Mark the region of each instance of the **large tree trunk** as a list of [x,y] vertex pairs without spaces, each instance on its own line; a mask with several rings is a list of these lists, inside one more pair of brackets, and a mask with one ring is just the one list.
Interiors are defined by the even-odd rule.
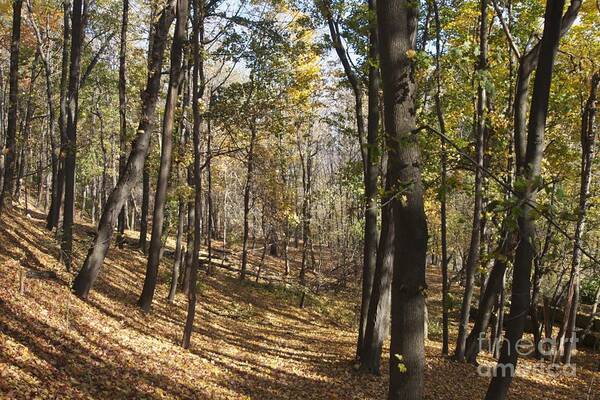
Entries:
[[85,261],[73,284],[73,288],[76,294],[83,298],[87,297],[99,273],[108,249],[116,220],[124,201],[128,198],[135,183],[144,167],[144,162],[148,151],[154,115],[160,87],[161,69],[169,28],[174,18],[174,12],[175,0],[170,0],[160,14],[155,26],[153,34],[153,44],[150,57],[146,87],[142,95],[142,114],[137,131],[137,136],[133,143],[131,151],[127,161],[125,173],[118,181],[116,186],[110,194],[98,226],[98,231],[89,250]]
[[188,307],[183,339],[183,348],[189,348],[191,337],[195,315],[197,267],[198,267],[202,225],[201,220],[202,215],[201,206],[202,199],[201,180],[201,134],[200,130],[202,121],[199,105],[199,102],[203,97],[205,85],[203,63],[201,53],[203,49],[202,45],[204,37],[204,4],[203,0],[193,0],[193,29],[192,52],[194,66],[193,75],[193,98],[192,103],[193,121],[193,135],[194,157],[193,167],[194,171],[194,187],[195,191],[194,202],[194,234],[192,263],[190,273],[190,279],[191,283],[188,298]]
[[[466,265],[466,279],[460,316],[459,328],[454,356],[457,361],[464,361],[466,341],[472,297],[473,296],[476,270],[479,265],[481,229],[482,220],[481,215],[483,207],[483,172],[485,152],[486,117],[485,113],[486,97],[485,82],[481,81],[478,85],[475,134],[476,138],[476,160],[474,196],[474,205],[470,244]],[[487,0],[481,0],[480,4],[479,51],[479,58],[475,73],[480,76],[487,68],[487,34],[488,30],[487,21]]]
[[8,118],[5,147],[3,151],[4,157],[3,185],[0,194],[0,216],[5,206],[9,210],[12,206],[12,197],[14,188],[15,162],[18,101],[18,71],[20,46],[21,24],[22,0],[13,0],[13,9],[12,28],[10,52],[9,91],[9,105]]
[[576,342],[576,322],[579,296],[581,253],[582,238],[585,232],[586,218],[592,173],[592,168],[595,152],[596,128],[595,123],[597,91],[600,80],[600,76],[597,72],[592,78],[591,89],[582,117],[581,138],[582,155],[581,160],[581,172],[579,198],[579,210],[574,239],[569,285],[563,321],[558,338],[558,355],[564,346],[563,362],[570,363],[571,355]]
[[425,270],[427,239],[427,225],[424,211],[418,140],[414,132],[416,123],[415,110],[415,66],[410,54],[415,47],[418,7],[418,3],[401,0],[379,1],[377,5],[381,67],[384,97],[384,127],[394,146],[388,149],[392,188],[402,188],[403,192],[392,201],[394,212],[395,247],[391,301],[391,326],[389,399],[422,399],[424,390],[424,375],[425,353],[424,349],[425,289]]
[[[126,86],[127,82],[126,71],[126,61],[127,39],[128,20],[129,0],[123,0],[122,19],[120,39],[119,64],[119,116],[120,120],[119,149],[119,178],[123,175],[125,171],[126,162],[127,130],[126,111],[127,105]],[[119,214],[118,221],[118,233],[117,242],[119,247],[123,247],[124,240],[123,235],[125,229],[126,217],[126,207],[123,206]]]
[[75,199],[75,176],[77,145],[78,106],[80,82],[81,56],[88,10],[88,0],[74,0],[73,4],[72,21],[71,47],[67,96],[67,123],[66,130],[67,142],[65,151],[64,172],[65,181],[64,192],[63,227],[63,234],[61,244],[61,253],[66,268],[69,272],[72,268],[73,234]]
[[176,14],[177,18],[173,42],[170,55],[171,63],[168,89],[163,120],[161,153],[160,164],[154,203],[151,238],[145,279],[143,289],[139,299],[138,304],[144,312],[149,312],[155,290],[161,254],[164,216],[164,209],[166,202],[167,189],[171,165],[172,141],[175,113],[183,71],[182,66],[183,46],[187,39],[186,29],[187,25],[188,5],[188,0],[177,0]]
[[565,0],[548,0],[546,4],[545,21],[531,103],[526,150],[522,173],[527,186],[517,193],[521,204],[522,210],[518,219],[518,227],[519,239],[515,255],[510,311],[510,319],[507,323],[506,341],[503,341],[500,358],[486,395],[486,400],[498,400],[505,399],[516,370],[517,358],[517,344],[523,335],[527,313],[530,303],[530,275],[533,258],[535,254],[533,243],[535,227],[531,203],[535,200],[543,155],[544,139],[553,66],[560,38],[562,13]]

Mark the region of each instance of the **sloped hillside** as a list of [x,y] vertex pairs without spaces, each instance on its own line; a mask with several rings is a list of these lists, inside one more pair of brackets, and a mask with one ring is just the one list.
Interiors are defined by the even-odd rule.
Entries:
[[[152,312],[145,316],[135,305],[143,280],[146,259],[139,251],[127,246],[122,250],[112,247],[98,283],[87,303],[70,294],[69,286],[73,276],[59,264],[57,240],[43,228],[42,215],[17,209],[4,217],[0,229],[0,397],[10,399],[52,398],[141,399],[183,398],[198,399],[383,399],[387,389],[387,374],[377,377],[364,376],[353,370],[355,340],[353,317],[356,305],[348,299],[348,294],[311,296],[305,309],[298,308],[298,292],[266,283],[240,282],[229,270],[217,268],[212,276],[200,273],[199,313],[190,351],[179,347],[185,315],[186,297],[179,293],[174,304],[166,303],[171,259],[165,257],[161,266],[161,278]],[[478,377],[474,366],[456,364],[441,357],[438,333],[439,293],[437,275],[430,273],[430,339],[427,343],[427,399],[449,399],[482,398],[488,379]],[[600,373],[592,371],[599,358],[580,352],[576,359],[578,366],[577,377],[550,379],[542,375],[516,379],[511,399],[594,399],[600,389]],[[80,224],[76,230],[79,260],[94,228]],[[22,267],[37,276],[25,278],[24,293],[20,295],[19,272]]]

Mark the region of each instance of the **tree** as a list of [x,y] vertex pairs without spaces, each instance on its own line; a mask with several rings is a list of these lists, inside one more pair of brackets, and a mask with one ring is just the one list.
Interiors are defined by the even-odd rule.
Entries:
[[59,89],[60,93],[59,116],[58,122],[60,134],[60,148],[57,156],[56,177],[52,183],[52,198],[50,207],[48,211],[46,229],[51,230],[57,228],[59,220],[61,207],[63,199],[65,178],[64,159],[67,140],[66,127],[67,129],[67,87],[69,68],[69,60],[70,48],[69,43],[71,36],[71,26],[70,21],[72,9],[71,0],[63,0],[63,39],[61,69],[60,87]]
[[[250,206],[250,200],[254,170],[254,152],[257,140],[257,126],[256,117],[254,116],[250,118],[249,124],[251,133],[250,138],[246,162],[247,166],[246,177],[244,188],[244,202],[243,227],[242,252],[240,276],[240,280],[244,280],[246,275],[248,255],[249,218]],[[252,96],[253,88],[251,85],[249,96]]]
[[64,164],[65,175],[63,221],[63,233],[61,245],[61,253],[67,270],[70,271],[72,266],[73,234],[75,199],[75,176],[77,145],[77,127],[78,117],[81,59],[82,46],[85,36],[85,29],[88,13],[88,0],[73,0],[72,24],[71,45],[67,94],[67,115],[66,136],[67,140],[65,152],[66,152]]
[[[572,351],[576,342],[576,322],[579,297],[581,253],[582,239],[585,232],[587,211],[589,206],[590,188],[592,173],[592,165],[595,154],[596,128],[595,123],[597,93],[600,80],[600,74],[597,72],[592,76],[590,94],[585,104],[581,124],[581,168],[578,215],[575,232],[571,265],[571,273],[569,282],[563,322],[557,339],[558,345],[557,355],[562,355],[564,363],[570,364]],[[564,345],[564,355],[560,354]]]
[[[517,344],[523,335],[526,317],[530,301],[530,277],[531,267],[535,252],[533,245],[535,225],[532,205],[540,184],[540,174],[543,155],[544,137],[554,62],[560,39],[562,12],[564,5],[564,0],[554,1],[549,0],[546,4],[544,29],[541,42],[529,116],[527,142],[522,167],[518,174],[523,181],[523,187],[517,191],[521,206],[518,221],[519,240],[515,254],[510,312],[510,319],[507,323],[506,339],[503,343],[497,368],[486,393],[486,400],[498,400],[506,398],[516,367],[518,357]],[[508,371],[503,367],[507,365],[511,367]]]
[[17,123],[18,99],[18,75],[20,46],[21,24],[22,0],[13,0],[13,11],[10,56],[9,89],[9,108],[5,147],[3,151],[4,161],[3,182],[0,194],[0,215],[5,207],[9,209],[12,208],[12,199],[14,186],[15,170],[16,137]]
[[154,202],[152,231],[145,279],[143,289],[138,302],[143,311],[149,312],[154,294],[161,254],[164,214],[169,176],[171,164],[172,138],[175,114],[183,71],[182,67],[183,47],[187,39],[188,0],[177,0],[176,15],[177,20],[175,28],[174,38],[170,54],[171,63],[168,88],[162,127],[162,142],[159,172]]
[[479,32],[479,56],[475,74],[478,79],[475,137],[476,141],[476,158],[473,217],[469,250],[465,267],[466,273],[466,279],[460,318],[459,328],[454,356],[457,361],[464,361],[466,340],[471,304],[474,288],[474,281],[476,269],[479,264],[480,248],[480,231],[482,223],[481,214],[483,210],[483,172],[486,137],[486,121],[485,108],[487,100],[487,93],[485,87],[485,72],[487,68],[488,29],[487,0],[481,0],[480,5],[481,10]]
[[[369,54],[368,85],[368,108],[366,154],[365,179],[365,227],[363,253],[363,266],[361,312],[358,346],[359,355],[365,347],[364,341],[372,293],[373,282],[376,265],[378,237],[377,216],[378,212],[376,199],[378,178],[378,160],[379,146],[378,142],[380,125],[380,79],[378,48],[377,26],[375,17],[376,13],[376,0],[370,0],[368,3],[369,13],[374,16],[369,25]],[[361,360],[366,357],[360,354]]]
[[[119,176],[125,172],[126,158],[127,124],[126,116],[127,100],[126,86],[127,82],[127,68],[126,63],[127,41],[127,35],[129,12],[129,0],[123,0],[122,18],[120,38],[119,63],[119,95],[120,137]],[[118,237],[117,242],[121,248],[124,240],[123,235],[125,227],[126,211],[126,207],[122,207],[118,219]]]
[[204,65],[202,55],[204,36],[204,0],[192,0],[193,10],[192,57],[193,61],[192,94],[193,132],[194,160],[193,165],[195,193],[194,198],[194,215],[192,260],[190,274],[190,286],[188,296],[188,307],[183,339],[183,348],[189,348],[195,315],[196,299],[196,288],[197,272],[201,239],[201,203],[202,199],[201,180],[201,126],[202,120],[199,103],[203,96],[205,88]]
[[[376,200],[378,171],[377,165],[379,118],[379,88],[380,82],[377,49],[377,27],[375,15],[376,1],[368,1],[369,12],[368,17],[369,32],[368,77],[368,120],[366,132],[363,108],[364,85],[361,78],[353,65],[344,42],[338,16],[334,15],[334,6],[343,7],[343,5],[332,4],[329,0],[319,2],[319,6],[328,26],[332,44],[341,63],[347,80],[353,92],[357,135],[360,146],[361,156],[363,164],[363,174],[365,197],[364,204],[365,216],[363,250],[362,290],[360,322],[357,343],[357,358],[362,359],[373,359],[380,356],[371,354],[373,346],[365,344],[367,321],[377,257],[377,237],[378,233]],[[366,347],[364,355],[362,347]],[[371,369],[365,365],[365,369]]]
[[[57,185],[59,162],[59,149],[56,143],[55,134],[56,113],[53,95],[52,70],[51,57],[51,47],[49,38],[47,38],[48,43],[44,46],[42,35],[34,16],[33,12],[33,8],[30,0],[27,1],[29,22],[35,34],[37,51],[39,53],[42,63],[44,72],[48,118],[48,135],[50,139],[51,149],[51,181],[52,189],[50,210],[49,215],[54,212],[53,207],[54,207]],[[49,220],[51,219],[47,219],[47,229]]]
[[394,210],[394,260],[392,277],[390,367],[389,399],[419,399],[423,397],[424,383],[423,379],[424,362],[425,266],[427,243],[427,224],[425,219],[419,155],[419,147],[415,133],[415,67],[413,54],[416,40],[418,5],[404,0],[391,0],[377,2],[377,13],[379,28],[379,48],[384,98],[384,126],[392,144],[387,150],[390,167],[387,178],[392,184],[394,195],[392,202]]
[[[477,338],[487,329],[492,311],[493,306],[502,287],[508,262],[512,261],[517,241],[517,233],[513,228],[513,213],[510,208],[503,223],[496,257],[488,278],[483,297],[480,301],[480,308],[473,328],[467,339],[466,350],[466,357],[470,362],[474,362],[478,353]],[[510,25],[500,18],[501,24],[512,52],[518,58],[519,63],[514,91],[514,99],[511,106],[513,111],[514,151],[517,175],[521,174],[525,166],[524,162],[526,147],[526,140],[525,129],[527,118],[529,86],[531,75],[538,65],[541,41],[537,42],[530,50],[521,54],[510,31]],[[581,5],[581,1],[573,0],[562,18],[560,33],[561,37],[565,35],[575,20]],[[499,8],[494,0],[493,4],[498,15],[502,14]]]
[[142,105],[142,112],[135,139],[127,161],[125,173],[121,177],[109,196],[98,225],[97,233],[87,255],[84,263],[73,283],[73,291],[81,297],[86,299],[99,273],[110,244],[110,240],[118,214],[124,202],[130,194],[134,184],[142,172],[149,145],[150,137],[160,85],[161,70],[168,32],[175,15],[175,0],[170,0],[159,13],[159,17],[154,24],[151,52],[148,65],[148,71],[146,87],[141,95]]
[[[443,331],[442,338],[442,354],[447,356],[449,341],[449,313],[448,309],[449,295],[448,266],[449,261],[447,247],[447,163],[446,140],[442,138],[441,143],[441,176],[440,205],[440,226],[442,266],[442,327]],[[440,133],[445,136],[446,134],[446,126],[442,107],[441,96],[441,70],[440,66],[441,48],[441,27],[438,2],[435,0],[432,3],[434,12],[435,32],[435,67],[436,91],[434,97],[435,107]]]

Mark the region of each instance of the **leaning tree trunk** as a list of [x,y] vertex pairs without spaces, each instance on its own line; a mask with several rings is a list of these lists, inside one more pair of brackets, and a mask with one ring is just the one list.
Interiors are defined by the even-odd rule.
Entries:
[[176,14],[177,18],[173,42],[170,55],[171,63],[167,97],[163,119],[161,157],[153,210],[152,229],[146,273],[142,292],[138,301],[138,305],[145,312],[149,311],[153,298],[157,281],[158,269],[161,255],[164,215],[164,210],[166,202],[167,189],[171,165],[172,141],[175,113],[183,71],[182,67],[183,47],[187,39],[186,35],[188,6],[188,0],[177,0]]
[[138,126],[136,138],[127,161],[125,173],[118,181],[107,201],[100,220],[97,233],[89,250],[85,261],[73,284],[73,288],[76,294],[83,298],[87,297],[99,273],[108,249],[116,220],[125,200],[127,199],[143,168],[149,145],[156,105],[160,88],[161,69],[169,28],[174,18],[174,12],[175,0],[170,0],[161,13],[153,32],[153,44],[150,57],[146,87],[142,95],[142,115]]
[[534,84],[529,119],[526,151],[524,159],[523,177],[526,183],[525,187],[517,193],[522,208],[518,220],[518,229],[519,239],[515,255],[510,311],[510,317],[507,323],[506,339],[503,343],[498,364],[487,391],[486,400],[498,400],[505,399],[516,370],[517,360],[517,344],[523,335],[527,313],[530,303],[530,280],[531,266],[535,253],[533,245],[535,226],[532,213],[532,203],[535,199],[538,187],[536,183],[540,176],[544,144],[544,139],[553,66],[560,39],[562,12],[565,0],[547,0],[543,35],[541,41],[538,63]]
[[[466,280],[462,303],[458,333],[454,357],[458,361],[464,361],[466,341],[472,298],[474,290],[474,280],[480,257],[480,230],[482,221],[481,214],[483,210],[483,172],[485,152],[485,146],[486,118],[485,113],[486,97],[485,82],[480,81],[478,85],[476,119],[476,156],[474,198],[474,205],[470,244],[466,266]],[[487,0],[481,0],[481,6],[479,34],[479,58],[475,73],[481,77],[487,68],[487,34],[488,30],[487,23]]]
[[389,399],[422,399],[424,390],[424,377],[425,355],[424,347],[425,291],[426,287],[425,272],[427,241],[427,228],[423,200],[423,186],[421,180],[419,147],[415,130],[416,121],[415,110],[415,64],[410,55],[415,47],[417,25],[418,3],[401,0],[390,0],[376,4],[379,29],[379,43],[384,100],[385,131],[394,145],[388,149],[390,168],[393,172],[391,188],[404,188],[403,193],[392,200],[394,212],[395,247],[391,301],[391,325]]
[[9,104],[8,119],[6,135],[6,142],[4,150],[4,171],[3,184],[0,193],[0,216],[5,206],[9,210],[12,206],[12,198],[14,186],[15,164],[15,154],[17,122],[18,100],[18,72],[20,45],[21,23],[22,0],[13,0],[13,11],[12,28],[10,52],[9,91]]
[[66,151],[64,165],[64,198],[63,221],[63,234],[61,244],[61,253],[66,268],[69,272],[72,267],[73,233],[75,198],[75,176],[77,145],[78,106],[80,82],[81,56],[88,10],[88,0],[73,0],[71,46],[67,98]]

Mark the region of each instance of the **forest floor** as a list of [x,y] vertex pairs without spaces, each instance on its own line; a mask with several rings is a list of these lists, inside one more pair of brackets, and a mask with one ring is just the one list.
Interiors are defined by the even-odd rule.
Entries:
[[[0,398],[15,399],[93,398],[98,399],[157,399],[174,398],[199,399],[383,399],[387,391],[387,353],[382,361],[382,375],[377,377],[363,375],[354,370],[356,304],[357,292],[352,290],[309,297],[306,307],[300,310],[298,292],[275,284],[239,281],[235,273],[218,267],[211,276],[199,273],[199,303],[191,349],[180,348],[187,298],[179,292],[173,305],[166,302],[172,259],[164,257],[160,271],[160,281],[151,313],[143,314],[135,304],[143,282],[146,260],[143,254],[129,245],[122,249],[112,246],[99,279],[87,302],[79,299],[69,292],[73,274],[66,272],[58,260],[58,242],[44,227],[43,214],[34,212],[25,217],[23,209],[15,209],[0,221]],[[429,268],[429,292],[430,339],[426,343],[426,399],[481,399],[487,387],[488,378],[478,376],[475,366],[453,362],[441,356],[440,279],[436,269]],[[514,379],[509,398],[515,400],[540,399],[600,399],[599,355],[583,349],[574,358],[577,368],[576,377],[554,376],[537,372]],[[34,270],[56,272],[56,279],[27,279],[23,296],[19,293],[18,265],[12,260],[21,260],[21,266]],[[78,266],[93,235],[93,226],[79,223],[75,231]],[[267,256],[273,274],[282,265],[280,260]],[[520,360],[519,367],[535,367],[534,359]],[[486,353],[480,357],[482,363],[493,366],[493,359]],[[451,338],[455,336],[456,325],[452,325]]]

